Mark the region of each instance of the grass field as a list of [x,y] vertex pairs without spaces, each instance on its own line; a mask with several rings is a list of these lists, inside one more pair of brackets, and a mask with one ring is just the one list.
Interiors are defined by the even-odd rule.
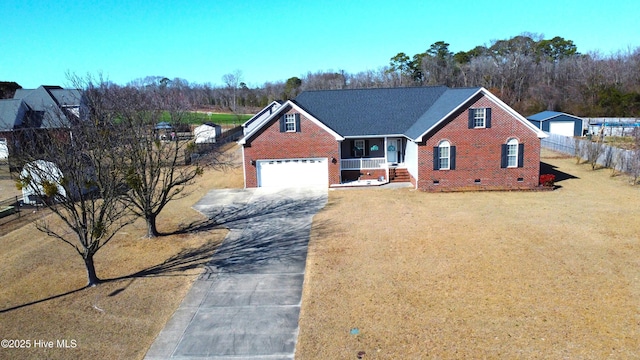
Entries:
[[608,170],[592,171],[589,165],[576,165],[575,159],[557,158],[546,152],[543,161],[560,174],[559,188],[551,192],[498,192],[433,194],[407,190],[372,190],[331,191],[328,204],[314,219],[303,296],[296,359],[356,359],[359,352],[365,352],[364,359],[638,359],[640,351],[640,187],[631,187],[624,176],[611,178]]
[[[566,359],[638,359],[640,344],[640,187],[631,187],[623,176],[611,178],[608,170],[592,171],[589,165],[576,165],[574,158],[564,158],[545,152],[542,161],[559,175],[558,189],[551,192],[481,192],[432,194],[405,189],[390,190],[368,189],[330,191],[328,204],[314,219],[303,292],[296,359],[355,359],[361,351],[363,359]],[[170,236],[155,240],[142,239],[146,229],[142,221],[124,230],[95,260],[99,277],[113,280],[93,288],[83,288],[86,279],[80,257],[71,249],[43,236],[30,225],[0,237],[3,260],[0,264],[0,333],[4,339],[44,340],[76,340],[75,349],[0,349],[1,359],[141,359],[200,271],[226,233],[222,230]],[[201,216],[190,208],[210,187],[242,187],[242,169],[225,173],[207,172],[192,189],[191,196],[173,204],[159,218],[160,231],[170,231]],[[132,276],[145,268],[146,275]]]
[[[201,112],[190,112],[182,121],[193,125],[197,125],[202,124],[207,122],[211,122],[220,125],[240,125],[253,116],[252,114],[241,114],[223,113]],[[170,119],[168,113],[165,113],[162,121],[169,121]]]
[[[226,234],[226,230],[219,229],[166,236],[156,239],[145,239],[146,227],[142,220],[120,231],[117,237],[97,254],[95,259],[98,276],[109,281],[93,288],[84,288],[87,281],[81,257],[70,247],[37,231],[31,223],[0,237],[2,260],[0,266],[0,338],[29,341],[30,348],[14,349],[0,348],[0,359],[141,359],[181,301],[191,285]],[[204,217],[190,207],[211,188],[242,187],[242,169],[237,168],[227,172],[208,170],[189,188],[190,196],[170,203],[157,220],[161,232],[171,232]],[[53,341],[54,349],[49,349],[35,346],[35,340]],[[58,348],[58,341],[67,340],[68,348]],[[44,216],[47,212],[43,211],[33,215]]]

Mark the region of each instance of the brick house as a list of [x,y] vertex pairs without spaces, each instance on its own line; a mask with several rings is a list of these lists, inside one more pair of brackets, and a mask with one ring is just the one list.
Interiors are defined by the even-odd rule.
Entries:
[[294,99],[285,102],[252,127],[239,142],[242,146],[245,187],[297,186],[308,185],[335,186],[375,185],[393,181],[409,181],[418,189],[430,191],[531,189],[539,186],[540,156],[540,139],[547,136],[523,117],[484,88],[463,88],[451,89],[443,86],[427,87],[315,91],[304,92]]

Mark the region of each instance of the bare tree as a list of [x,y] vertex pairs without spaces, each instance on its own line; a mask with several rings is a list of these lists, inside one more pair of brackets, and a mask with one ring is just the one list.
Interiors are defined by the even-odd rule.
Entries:
[[[60,111],[57,116],[55,128],[44,131],[40,129],[26,129],[25,132],[30,132],[30,142],[20,147],[16,159],[23,168],[18,185],[31,194],[30,199],[40,201],[56,216],[52,219],[45,218],[36,222],[37,229],[71,247],[82,257],[86,269],[89,287],[100,283],[93,260],[96,253],[110,242],[118,230],[130,223],[135,219],[122,201],[122,182],[124,174],[112,151],[115,135],[102,117],[95,112],[86,114],[86,118],[80,119]],[[83,92],[83,101],[90,103],[96,100],[91,89]]]
[[628,159],[627,168],[630,176],[631,182],[634,185],[638,184],[638,180],[640,179],[640,149],[635,149],[630,152],[629,161]]
[[223,166],[231,162],[217,149],[210,149],[209,154],[198,161],[191,162],[189,155],[193,152],[194,142],[180,137],[181,133],[190,131],[187,119],[191,106],[187,97],[181,89],[175,88],[142,89],[129,87],[125,87],[104,94],[111,107],[108,112],[112,117],[117,118],[118,144],[110,150],[119,160],[120,165],[125,173],[125,182],[128,190],[125,194],[125,201],[132,212],[146,220],[148,238],[160,236],[157,226],[157,219],[168,203],[187,195],[187,186],[192,183],[197,176],[202,174],[204,165]]
[[242,82],[242,70],[236,70],[232,73],[223,75],[222,79],[224,82],[232,100],[231,103],[231,110],[235,113],[237,110],[237,94],[239,89]]
[[189,106],[179,90],[166,88],[149,90],[129,88],[120,88],[117,92],[110,94],[113,114],[121,120],[118,126],[120,143],[113,150],[125,171],[125,182],[129,189],[126,193],[126,202],[133,212],[147,221],[148,237],[154,237],[159,235],[156,224],[157,217],[168,203],[183,193],[184,189],[203,170],[198,166],[185,165],[185,152],[188,142],[178,139],[178,133],[184,125],[184,117]]
[[598,164],[598,160],[603,153],[604,147],[601,141],[601,137],[598,137],[598,141],[588,142],[585,149],[587,157],[587,161],[591,164],[592,170],[595,170]]

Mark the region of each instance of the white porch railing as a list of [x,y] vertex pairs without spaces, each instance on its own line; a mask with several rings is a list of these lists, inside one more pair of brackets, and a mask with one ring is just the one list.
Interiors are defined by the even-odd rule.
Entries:
[[386,160],[383,156],[382,158],[363,158],[345,159],[341,159],[341,170],[349,170],[372,169],[379,169],[384,164],[386,164]]

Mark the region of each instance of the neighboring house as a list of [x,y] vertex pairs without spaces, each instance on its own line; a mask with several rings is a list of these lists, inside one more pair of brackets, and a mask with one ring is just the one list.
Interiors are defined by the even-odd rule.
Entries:
[[213,123],[206,123],[197,127],[193,130],[195,143],[198,144],[216,143],[217,139],[219,139],[222,132],[221,126]]
[[15,93],[13,99],[0,100],[0,142],[5,143],[10,151],[12,147],[18,146],[22,143],[32,141],[31,137],[42,131],[58,131],[67,127],[76,119],[80,118],[81,92],[76,89],[64,89],[58,86],[41,86],[36,89],[18,89]]
[[245,135],[249,133],[258,126],[265,120],[271,116],[283,103],[279,101],[273,101],[259,112],[247,121],[242,125],[243,129],[243,134]]
[[418,189],[430,191],[512,189],[531,189],[539,186],[540,152],[540,139],[547,136],[523,117],[484,88],[463,88],[455,89],[440,86],[432,87],[315,91],[303,92],[293,100],[285,102],[238,141],[242,145],[245,187],[314,185],[335,186],[359,180],[372,184],[382,183],[399,178],[410,182]]
[[582,136],[583,130],[583,119],[579,117],[561,112],[549,111],[545,111],[526,117],[532,124],[543,131],[555,134],[572,137],[573,136]]

